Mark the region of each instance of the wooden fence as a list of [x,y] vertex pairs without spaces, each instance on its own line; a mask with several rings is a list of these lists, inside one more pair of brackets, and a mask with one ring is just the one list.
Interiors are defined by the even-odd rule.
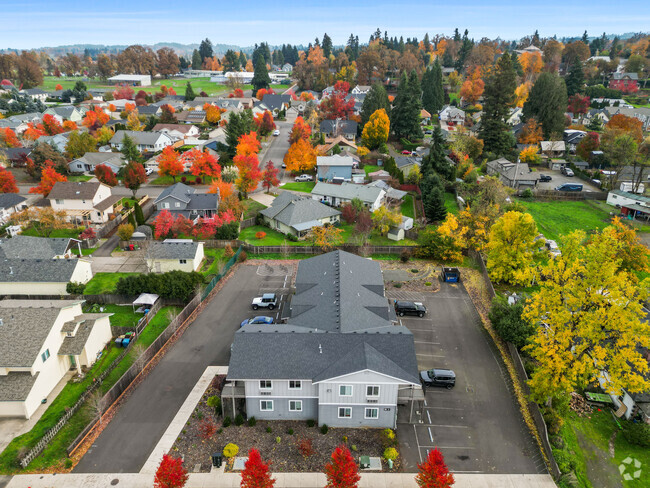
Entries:
[[[533,189],[535,190],[531,190],[534,198],[542,200],[578,201],[583,200],[599,200],[603,201],[607,199],[607,192],[584,191],[576,192],[566,192],[550,190]],[[526,190],[517,190],[517,196],[521,197]]]
[[243,229],[251,227],[255,225],[256,225],[256,218],[254,217],[252,218],[246,219],[242,219],[240,223],[240,229]]

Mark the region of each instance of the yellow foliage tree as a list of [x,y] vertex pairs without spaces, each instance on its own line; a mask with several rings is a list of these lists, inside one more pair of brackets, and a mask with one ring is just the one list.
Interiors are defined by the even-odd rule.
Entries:
[[370,149],[374,149],[385,143],[388,139],[390,128],[390,120],[384,108],[375,111],[370,117],[368,121],[365,125],[362,134],[362,140],[364,145]]
[[538,153],[539,147],[535,145],[530,145],[532,146],[527,147],[520,152],[519,157],[520,161],[529,164],[535,164],[540,161],[540,157]]
[[536,250],[540,245],[534,240],[538,233],[536,223],[530,214],[511,211],[501,216],[490,229],[488,247],[488,259],[487,266],[491,279],[498,282],[505,282],[513,284],[529,285],[534,277],[533,269]]
[[137,110],[133,110],[128,116],[127,119],[127,123],[126,125],[128,130],[135,131],[144,131],[145,126],[140,120],[139,115]]
[[286,165],[287,171],[294,172],[307,172],[312,171],[315,167],[317,154],[311,143],[303,139],[299,139],[291,145],[283,160]]
[[525,52],[520,56],[519,60],[524,72],[527,81],[534,79],[536,74],[541,72],[543,65],[542,55],[538,52]]
[[343,233],[343,229],[335,227],[331,225],[325,225],[320,227],[312,227],[312,228],[308,235],[308,239],[312,241],[314,246],[320,246],[324,251],[328,251],[344,242]]
[[359,146],[357,149],[357,155],[361,158],[365,157],[370,151],[369,150],[369,149],[363,146]]
[[522,108],[524,104],[527,100],[529,95],[530,88],[528,83],[521,83],[515,90],[515,103],[516,107]]
[[451,213],[447,213],[445,220],[441,224],[435,231],[446,240],[442,242],[447,244],[442,246],[440,258],[444,261],[453,262],[461,262],[463,258],[462,251],[466,244],[465,234],[467,229],[462,227],[455,215]]
[[402,219],[401,213],[389,209],[383,205],[372,213],[372,220],[374,228],[382,235],[386,235],[392,226],[394,227],[400,224]]
[[[641,302],[647,297],[649,281],[639,284],[623,269],[617,254],[622,245],[608,233],[602,233],[586,243],[584,231],[576,231],[565,238],[562,255],[550,260],[541,272],[540,288],[527,303],[523,315],[524,319],[540,325],[525,348],[537,364],[529,383],[536,401],[552,402],[554,398],[563,397],[601,379],[607,392],[618,395],[623,387],[629,392],[647,391],[650,387],[648,361],[640,354],[641,347],[650,348],[650,325],[646,322]],[[602,375],[603,370],[607,371],[607,376]]]

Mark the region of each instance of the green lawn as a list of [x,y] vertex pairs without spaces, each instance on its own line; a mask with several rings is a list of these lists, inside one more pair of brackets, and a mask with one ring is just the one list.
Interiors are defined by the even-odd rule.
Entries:
[[88,181],[94,177],[90,175],[85,175],[81,174],[83,175],[71,175],[67,176],[67,180],[71,182],[84,182]]
[[252,218],[256,216],[258,212],[262,210],[267,207],[263,204],[254,200],[249,198],[241,201],[243,207],[244,215],[244,219]]
[[414,207],[413,196],[408,193],[404,198],[401,207],[401,211],[402,215],[415,219],[415,211]]
[[[57,229],[52,232],[48,237],[55,238],[77,238],[80,232],[79,228],[74,228],[70,229]],[[29,227],[22,230],[21,234],[27,236],[43,237],[33,227]]]
[[316,183],[314,182],[292,182],[284,184],[280,187],[282,190],[286,190],[310,193],[314,187]]
[[[277,231],[261,225],[256,225],[242,230],[239,239],[255,246],[279,246],[285,244],[285,243],[290,246],[307,246],[312,244],[307,241],[292,242],[283,234]],[[254,235],[260,231],[265,233],[266,235],[263,239],[259,239]]]
[[[96,251],[97,247],[95,247],[93,248],[81,249],[81,255],[83,256],[87,256],[91,254],[95,251]],[[73,247],[72,252],[74,255],[79,255],[79,253],[78,248],[74,248]]]
[[[588,417],[579,417],[573,411],[569,413],[561,430],[561,436],[566,444],[564,451],[574,459],[577,467],[576,472],[581,487],[594,488],[599,488],[603,486],[616,486],[618,481],[626,488],[647,487],[649,478],[648,469],[650,465],[650,449],[645,448],[628,443],[620,431],[617,435],[614,444],[614,459],[609,456],[609,440],[618,428],[608,408],[600,412],[596,410]],[[640,461],[642,465],[642,476],[636,480],[625,480],[618,474],[618,467],[627,456]],[[587,443],[589,449],[582,449]],[[609,473],[609,478],[603,473]],[[627,422],[620,419],[620,423]]]
[[364,165],[363,169],[364,169],[366,176],[370,173],[378,171],[383,168],[377,165]]
[[451,193],[445,193],[444,196],[444,200],[445,206],[448,212],[457,215],[459,211],[458,205],[457,205],[455,196]]
[[84,291],[84,295],[106,294],[115,292],[116,285],[120,278],[132,275],[136,275],[139,273],[116,273],[100,272],[95,274],[93,278],[88,282]]
[[[172,185],[176,183],[181,182],[182,177],[186,177],[186,184],[188,184],[195,181],[197,177],[194,175],[188,173],[184,173],[181,175],[176,176],[176,181],[170,176],[158,176],[148,184],[155,185]],[[210,184],[212,179],[208,177],[205,179],[201,179],[203,180],[201,184]]]
[[100,307],[104,309],[102,313],[110,313],[114,314],[110,318],[111,324],[118,327],[132,327],[137,325],[138,320],[144,315],[139,313],[135,313],[132,306],[122,305],[107,304]]
[[[165,85],[169,88],[173,88],[179,96],[184,94],[187,82],[191,82],[192,87],[197,96],[203,90],[210,96],[226,93],[232,91],[226,86],[210,82],[210,77],[197,77],[195,78],[180,79],[154,80],[151,87],[133,87],[136,92],[141,89],[148,93],[154,93],[160,91],[160,85]],[[53,91],[58,83],[65,89],[73,88],[77,81],[83,81],[83,77],[69,78],[65,77],[57,78],[53,76],[45,76],[43,83],[40,88],[47,91]],[[88,89],[104,89],[111,92],[115,90],[115,86],[108,84],[101,80],[84,81]],[[243,85],[242,90],[252,89],[252,85]]]
[[578,229],[588,232],[602,229],[608,225],[609,213],[593,201],[535,201],[519,200],[536,221],[539,230],[548,239],[558,240],[559,237]]
[[[385,236],[382,236],[374,230],[370,236],[367,242],[369,245],[382,246],[394,246],[413,245],[417,245],[417,242],[409,239],[404,239],[400,241],[394,241]],[[354,224],[341,223],[340,226],[344,231],[343,236],[346,242],[355,244]]]
[[224,256],[225,249],[221,249],[205,248],[204,253],[207,259],[211,261],[209,264],[206,260],[206,264],[202,267],[204,268],[201,272],[207,277],[212,275],[216,275],[220,270],[221,264],[225,261]]

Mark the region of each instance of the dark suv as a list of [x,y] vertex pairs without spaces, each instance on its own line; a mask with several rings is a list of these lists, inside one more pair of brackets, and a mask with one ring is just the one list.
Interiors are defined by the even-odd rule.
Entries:
[[419,317],[423,317],[426,312],[426,308],[421,302],[401,301],[395,300],[394,303],[395,308],[395,312],[400,316],[409,315],[415,315]]
[[420,380],[424,386],[438,386],[450,389],[454,387],[456,378],[455,374],[452,370],[442,369],[435,369],[421,371],[420,376],[421,376]]

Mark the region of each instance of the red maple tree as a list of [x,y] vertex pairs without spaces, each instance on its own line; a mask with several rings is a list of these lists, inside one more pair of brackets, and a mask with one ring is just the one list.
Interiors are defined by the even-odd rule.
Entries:
[[35,125],[31,122],[27,123],[28,127],[23,133],[23,138],[28,140],[35,141],[42,136],[46,135],[45,134],[44,130]]
[[174,225],[174,218],[171,213],[167,210],[162,210],[155,218],[153,221],[154,227],[154,235],[156,239],[161,239],[169,236],[172,230],[172,226]]
[[179,214],[174,221],[171,228],[172,237],[176,238],[180,235],[189,236],[192,234],[193,226],[193,222],[189,219]]
[[180,158],[178,153],[174,150],[172,146],[166,146],[158,158],[158,174],[161,176],[171,176],[175,184],[176,177],[184,171],[184,165]]
[[82,232],[79,236],[82,240],[95,239],[96,237],[96,233],[93,228],[89,227]]
[[272,161],[268,161],[265,166],[261,176],[263,186],[269,194],[271,188],[279,185],[280,181],[277,176],[279,172]]
[[124,186],[132,191],[134,199],[137,192],[141,185],[147,181],[147,176],[143,165],[139,163],[135,162],[129,162],[124,169],[124,176],[123,180]]
[[126,85],[120,85],[113,93],[114,99],[118,100],[121,99],[125,99],[130,100],[134,98],[134,90],[130,86]]
[[46,160],[44,169],[42,171],[40,183],[35,187],[29,188],[29,193],[36,193],[41,194],[45,198],[47,197],[55,184],[60,181],[63,182],[67,181],[67,177],[57,172],[54,168],[54,164],[51,160]]
[[100,164],[95,167],[94,174],[97,179],[101,182],[112,187],[118,184],[117,178],[113,172],[108,165]]
[[295,143],[300,139],[309,140],[311,133],[311,127],[305,122],[303,118],[299,116],[295,119],[294,124],[290,133],[289,140],[291,144]]
[[332,454],[330,463],[326,464],[325,468],[325,472],[327,479],[327,483],[326,488],[356,488],[361,478],[358,472],[358,467],[353,458],[349,450],[346,446],[341,445],[335,449]]
[[238,88],[239,89],[235,89],[233,93],[230,93],[228,97],[231,98],[243,98],[244,96],[243,90]]
[[444,461],[443,455],[438,448],[430,450],[426,461],[418,465],[419,472],[416,476],[416,481],[419,486],[423,488],[450,488],[454,483],[454,477],[449,471]]
[[188,472],[184,469],[182,459],[172,457],[166,454],[165,454],[156,472],[154,480],[154,488],[180,488],[184,487],[189,477]]
[[256,154],[246,155],[238,155],[233,158],[234,165],[238,168],[238,176],[235,183],[241,193],[243,193],[246,199],[248,193],[256,188],[261,179],[261,172],[259,166],[259,161]]
[[15,178],[13,174],[4,168],[0,167],[0,193],[19,193],[19,190],[16,184]]
[[201,151],[195,148],[185,154],[186,161],[191,162],[190,171],[192,175],[202,177],[221,178],[221,167],[218,163],[218,158],[205,151]]
[[241,473],[242,480],[240,486],[242,488],[273,488],[276,481],[272,479],[269,464],[264,462],[258,450],[254,448],[250,448],[248,455],[248,459],[245,464],[244,469]]
[[147,99],[146,101],[147,93],[143,90],[141,90],[136,94],[135,99],[136,106],[143,106],[147,105]]
[[57,91],[63,90],[63,86],[60,84],[56,84],[55,89]]
[[10,148],[21,147],[21,144],[13,130],[9,128],[3,128],[5,129],[0,128],[0,144]]
[[590,104],[590,98],[587,96],[583,96],[579,94],[575,94],[568,98],[568,111],[577,114],[586,114],[589,108]]
[[65,130],[63,127],[55,117],[49,114],[45,114],[42,119],[42,123],[38,125],[39,130],[41,130],[47,135],[55,135],[64,132]]
[[267,110],[261,114],[257,114],[254,119],[254,122],[257,128],[260,135],[265,136],[269,134],[274,130],[276,126],[274,121],[271,112]]
[[87,112],[84,118],[81,123],[91,131],[94,131],[108,122],[110,118],[110,116],[104,112],[104,110],[99,107],[95,107]]

